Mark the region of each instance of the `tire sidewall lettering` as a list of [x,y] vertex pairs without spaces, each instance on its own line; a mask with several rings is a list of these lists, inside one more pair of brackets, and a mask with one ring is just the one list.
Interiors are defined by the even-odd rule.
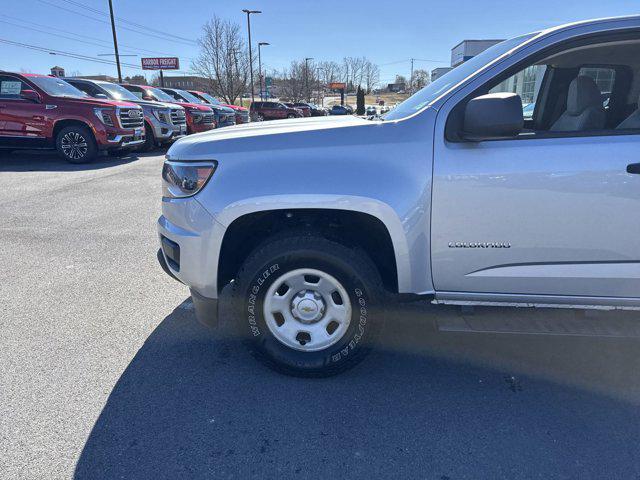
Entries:
[[331,361],[334,363],[341,361],[344,357],[348,356],[351,351],[355,350],[365,333],[365,329],[368,319],[368,315],[366,299],[364,297],[364,293],[361,288],[357,288],[353,290],[353,292],[357,298],[357,302],[360,307],[357,327],[356,331],[349,342],[337,352],[331,355]]
[[274,273],[280,270],[279,264],[275,263],[265,269],[257,276],[249,289],[246,304],[247,319],[251,333],[255,337],[259,337],[262,333],[258,325],[256,318],[256,306],[259,294],[263,285]]

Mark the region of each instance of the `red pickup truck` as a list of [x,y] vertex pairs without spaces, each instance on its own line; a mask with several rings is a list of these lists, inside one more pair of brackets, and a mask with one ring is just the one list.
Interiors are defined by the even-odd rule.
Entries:
[[143,109],[133,103],[92,98],[59,78],[44,75],[22,74],[0,71],[0,148],[11,150],[24,148],[33,149],[56,149],[62,158],[72,163],[85,163],[94,159],[100,150],[121,151],[144,144],[145,138]]
[[157,101],[176,104],[184,107],[186,116],[188,134],[196,133],[210,130],[216,128],[214,111],[211,108],[202,104],[196,104],[177,100],[159,88],[150,86],[127,84],[122,84],[123,87],[130,91],[143,100]]

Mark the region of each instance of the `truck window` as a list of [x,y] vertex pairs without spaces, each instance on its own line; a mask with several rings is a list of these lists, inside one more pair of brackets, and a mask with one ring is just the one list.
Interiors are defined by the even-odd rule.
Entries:
[[579,75],[584,75],[593,79],[598,86],[602,95],[603,105],[605,109],[609,108],[610,97],[614,87],[616,76],[616,71],[614,68],[606,67],[582,67],[579,72]]
[[501,93],[506,92],[519,94],[522,101],[523,113],[525,120],[532,120],[535,109],[535,106],[543,79],[547,68],[546,65],[534,65],[527,67],[505,80],[489,91],[491,93]]
[[21,99],[20,95],[22,91],[30,88],[20,80],[16,78],[8,76],[0,76],[0,98],[7,99]]
[[[545,52],[538,52],[528,65],[522,65],[495,77],[457,105],[448,118],[447,138],[454,141],[463,137],[462,131],[464,110],[467,102],[473,98],[489,93],[514,93],[519,96],[523,108],[524,128],[521,133],[520,138],[539,138],[543,136],[555,136],[613,135],[621,133],[623,121],[636,112],[637,93],[640,89],[640,63],[637,59],[637,52],[640,45],[640,34],[634,32],[621,37],[605,36],[586,38],[581,41],[574,40],[564,48],[555,46]],[[623,134],[638,133],[627,127]]]
[[74,82],[71,84],[80,90],[88,94],[89,96],[94,97],[99,93],[103,93],[101,91],[94,86],[90,84],[81,82]]

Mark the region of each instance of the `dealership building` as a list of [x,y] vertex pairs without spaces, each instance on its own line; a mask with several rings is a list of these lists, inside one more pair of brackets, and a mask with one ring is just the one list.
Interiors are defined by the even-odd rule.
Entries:
[[[520,96],[524,105],[535,102],[535,97],[543,77],[544,71],[544,67],[535,65],[526,68],[520,72],[504,81],[494,89],[495,91],[516,93]],[[499,39],[489,39],[485,40],[464,40],[451,49],[451,68],[454,68],[469,60],[494,45],[503,41]]]
[[163,83],[165,88],[175,88],[187,90],[209,91],[211,82],[207,78],[196,76],[170,76],[164,75]]

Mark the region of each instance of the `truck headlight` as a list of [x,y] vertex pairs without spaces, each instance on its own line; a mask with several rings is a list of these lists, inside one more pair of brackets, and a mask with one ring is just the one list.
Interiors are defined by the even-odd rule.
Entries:
[[204,118],[204,114],[201,110],[195,109],[188,109],[188,110],[192,116],[193,122],[194,123],[201,123]]
[[97,118],[103,123],[108,126],[114,127],[113,116],[116,112],[110,108],[94,108],[94,112]]
[[217,166],[217,162],[213,161],[201,162],[185,162],[165,161],[163,166],[162,175],[163,179],[162,186],[163,197],[174,198],[182,198],[192,196],[202,189],[214,172]]
[[171,113],[170,109],[157,109],[153,108],[152,112],[156,119],[162,123],[169,123],[169,121]]

